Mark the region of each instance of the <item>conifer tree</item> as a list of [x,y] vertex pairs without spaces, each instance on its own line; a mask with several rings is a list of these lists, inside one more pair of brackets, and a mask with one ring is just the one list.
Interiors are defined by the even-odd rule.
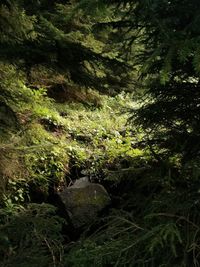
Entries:
[[[81,91],[90,88],[101,91],[103,93],[113,94],[127,88],[130,81],[128,70],[129,67],[120,53],[116,49],[117,43],[111,42],[110,37],[116,34],[113,28],[108,26],[106,29],[95,27],[97,19],[103,23],[114,19],[109,8],[97,17],[93,18],[92,14],[84,15],[80,9],[76,9],[76,1],[62,1],[58,0],[50,1],[28,1],[13,0],[0,2],[0,71],[1,87],[0,85],[2,109],[7,110],[7,114],[14,115],[7,121],[12,121],[13,126],[15,125],[14,121],[15,113],[14,102],[19,100],[16,98],[27,99],[23,93],[17,96],[19,81],[23,84],[34,90],[42,87],[48,91],[48,96],[55,98],[58,102],[63,102],[70,99],[75,100],[82,101]],[[5,128],[5,122],[3,119],[1,129]],[[2,113],[2,118],[6,115]]]
[[[2,24],[0,46],[1,47],[0,58],[11,62],[18,65],[26,71],[30,84],[32,75],[41,65],[44,72],[51,69],[54,72],[62,75],[64,84],[78,85],[88,87],[92,87],[100,90],[106,92],[109,84],[113,85],[114,90],[121,87],[125,87],[124,76],[120,78],[121,73],[125,73],[126,67],[117,52],[113,52],[114,47],[110,42],[107,46],[108,35],[112,34],[112,29],[107,28],[104,35],[100,35],[92,26],[96,23],[90,16],[83,18],[80,10],[73,14],[74,2],[64,1],[36,1],[18,1],[14,0],[10,6],[6,4],[1,4],[1,10],[0,17]],[[104,19],[108,19],[105,14]],[[39,71],[41,75],[41,69]]]
[[[200,7],[200,2],[195,0],[189,1],[187,0],[183,1],[179,0],[175,1],[141,0],[132,1],[128,0],[120,1],[112,0],[108,2],[101,0],[96,4],[96,9],[100,3],[112,6],[119,17],[118,21],[112,25],[120,30],[123,29],[128,32],[124,36],[124,41],[125,53],[132,49],[135,55],[134,60],[140,68],[140,75],[141,79],[140,87],[146,87],[145,100],[142,107],[137,111],[133,117],[134,121],[141,125],[150,132],[149,137],[155,143],[170,150],[172,153],[180,153],[184,162],[189,160],[199,155],[200,145],[200,97],[199,74],[200,70],[199,66],[199,53],[200,23],[199,17]],[[88,0],[87,4],[92,3]]]

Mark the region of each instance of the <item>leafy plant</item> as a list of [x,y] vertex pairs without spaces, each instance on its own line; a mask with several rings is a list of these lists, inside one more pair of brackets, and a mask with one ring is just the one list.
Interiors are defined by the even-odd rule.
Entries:
[[55,215],[55,209],[53,206],[46,204],[31,204],[24,208],[17,206],[17,210],[15,206],[11,210],[1,209],[0,211],[1,215],[0,226],[1,229],[0,234],[1,243],[0,250],[1,265],[5,267],[10,266],[35,266],[39,264],[41,266],[63,266],[62,262],[63,252],[63,245],[62,247],[63,238],[61,234],[62,221],[59,217]]

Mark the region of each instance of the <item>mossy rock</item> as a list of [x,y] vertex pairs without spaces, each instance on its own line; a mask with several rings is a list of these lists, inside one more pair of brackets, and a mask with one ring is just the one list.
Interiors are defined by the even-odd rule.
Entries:
[[103,186],[99,184],[92,183],[88,183],[85,187],[69,187],[65,189],[59,194],[62,201],[65,206],[68,213],[71,219],[72,224],[75,228],[79,228],[85,225],[89,224],[97,218],[99,212],[103,210],[107,206],[110,204],[110,198],[107,192]]

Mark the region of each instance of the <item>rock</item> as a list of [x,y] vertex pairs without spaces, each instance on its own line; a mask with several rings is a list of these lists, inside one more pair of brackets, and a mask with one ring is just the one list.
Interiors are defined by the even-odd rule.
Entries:
[[106,206],[110,204],[110,198],[107,192],[103,186],[99,184],[91,183],[85,179],[78,179],[73,186],[65,188],[63,191],[59,193],[60,198],[66,209],[68,213],[74,228],[79,228],[83,226],[91,223],[97,217],[99,212],[103,210]]
[[70,188],[83,188],[88,186],[92,183],[89,182],[89,178],[87,176],[83,177],[79,179],[78,178]]

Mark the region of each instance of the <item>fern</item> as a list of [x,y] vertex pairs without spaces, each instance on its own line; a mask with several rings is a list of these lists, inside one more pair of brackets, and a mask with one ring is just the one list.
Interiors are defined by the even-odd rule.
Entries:
[[12,266],[14,267],[29,266],[33,267],[39,264],[39,265],[44,267],[49,266],[62,266],[62,254],[63,248],[62,243],[63,239],[60,233],[61,232],[62,220],[55,215],[55,209],[53,206],[45,204],[37,205],[39,204],[31,204],[24,208],[18,208],[18,210],[12,209],[8,214],[5,209],[0,211],[1,215],[0,227],[1,233],[0,237],[3,242],[0,248],[1,266],[4,267]]

